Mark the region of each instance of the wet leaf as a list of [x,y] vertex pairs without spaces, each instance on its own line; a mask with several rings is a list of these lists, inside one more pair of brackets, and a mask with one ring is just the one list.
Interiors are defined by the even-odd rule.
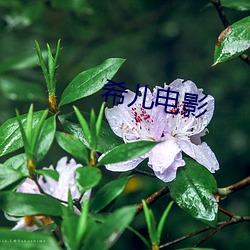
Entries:
[[109,164],[121,162],[131,160],[139,157],[149,152],[152,148],[158,144],[158,142],[150,141],[137,141],[129,143],[120,145],[114,148],[102,157],[100,161],[97,165],[99,166]]
[[69,84],[64,91],[61,98],[59,106],[62,106],[93,94],[100,90],[107,82],[107,79],[111,79],[116,73],[123,63],[124,63],[125,59],[117,58],[111,58],[106,60],[100,65],[90,69],[82,72],[75,77]]
[[[0,156],[2,156],[6,154],[14,151],[22,147],[23,143],[20,131],[18,122],[16,117],[8,120],[0,126]],[[34,112],[33,121],[33,127],[37,124],[40,119],[41,118],[44,111],[37,111],[39,112]],[[25,124],[27,118],[27,114],[20,116],[22,123]]]
[[225,29],[219,36],[215,46],[214,57],[214,62],[213,66],[219,63],[225,62],[240,55],[250,47],[250,16],[249,16],[233,24]]
[[217,185],[216,181],[211,173],[204,167],[198,163],[193,160],[189,159],[185,159],[186,163],[185,167],[179,168],[176,179],[168,184],[169,186],[171,196],[178,205],[182,209],[198,220],[199,220],[212,227],[216,227],[217,221],[218,205],[213,195],[215,193],[218,191]]

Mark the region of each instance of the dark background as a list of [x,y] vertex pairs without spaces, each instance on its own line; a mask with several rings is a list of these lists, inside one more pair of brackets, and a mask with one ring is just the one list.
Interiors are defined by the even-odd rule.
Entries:
[[[214,96],[216,102],[214,116],[208,127],[209,132],[204,139],[212,149],[216,155],[220,164],[220,169],[215,175],[219,187],[224,187],[240,180],[249,174],[249,140],[250,134],[249,130],[250,116],[249,107],[250,101],[249,66],[238,58],[212,68],[214,44],[223,27],[215,9],[211,6],[205,7],[209,1],[187,1],[119,0],[115,1],[81,0],[28,1],[14,0],[6,1],[0,0],[0,62],[17,57],[25,58],[35,53],[33,40],[37,39],[41,47],[46,50],[46,42],[55,48],[58,38],[62,40],[62,48],[59,58],[59,67],[57,73],[57,96],[59,100],[63,90],[67,85],[78,73],[99,64],[108,58],[117,57],[125,58],[126,61],[115,77],[115,81],[120,82],[125,81],[127,88],[135,90],[138,82],[143,86],[147,84],[152,89],[155,85],[162,86],[164,82],[169,83],[177,78],[190,79],[207,94]],[[225,229],[214,236],[203,245],[220,249],[246,249],[249,245],[249,223],[243,223]],[[165,232],[161,242],[166,242],[205,226],[195,221],[176,206],[174,206],[167,221]],[[138,177],[139,185],[136,191],[125,195],[119,200],[120,204],[135,203],[146,197],[164,185],[160,180],[155,180],[148,177]],[[0,90],[0,124],[15,115],[15,108],[19,109],[22,114],[27,112],[30,102],[14,100]],[[227,200],[221,202],[221,206],[236,214],[243,215],[249,215],[249,193],[247,189],[231,195]],[[35,67],[22,70],[14,70],[6,72],[3,76],[8,76],[43,86],[45,94],[46,90],[40,67]],[[139,240],[127,231],[112,249],[144,249]],[[80,109],[88,112],[92,106],[98,111],[103,99],[100,92],[75,103]],[[65,154],[55,143],[40,167],[47,166],[51,163],[55,164],[61,156]],[[226,9],[226,13],[232,23],[248,15],[250,12],[239,12]],[[168,202],[169,198],[163,198],[152,206],[158,219]],[[142,214],[135,219],[134,225],[137,229],[146,234],[145,222]],[[34,100],[36,110],[46,108],[45,103]],[[191,246],[200,238],[196,238],[176,246]],[[62,113],[71,112],[73,108],[69,105],[62,108]],[[106,178],[115,178],[117,174],[104,171]],[[1,221],[6,225],[6,221],[3,217]],[[223,215],[219,219],[226,219]]]

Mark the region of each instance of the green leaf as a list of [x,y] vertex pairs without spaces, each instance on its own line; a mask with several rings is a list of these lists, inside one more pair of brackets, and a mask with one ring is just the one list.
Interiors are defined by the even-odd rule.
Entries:
[[19,180],[21,180],[20,181],[26,177],[26,176],[19,171],[16,170],[9,167],[5,165],[0,164],[0,190],[1,190],[10,185],[14,183]]
[[142,241],[149,250],[151,248],[151,244],[149,242],[144,236],[134,229],[131,227],[129,226],[126,228],[138,236]]
[[16,155],[10,158],[4,162],[4,165],[9,167],[10,168],[17,170],[27,176],[29,175],[29,172],[27,168],[26,161],[27,159],[25,153],[17,155]]
[[54,180],[57,181],[58,181],[59,177],[59,173],[55,170],[49,169],[40,169],[36,170],[36,172],[37,174],[49,177]]
[[2,76],[1,78],[0,76],[0,93],[7,98],[11,100],[20,101],[26,101],[24,102],[31,101],[38,101],[42,102],[46,100],[42,86],[38,85],[39,84],[32,83],[18,79],[17,79],[13,77]]
[[95,249],[100,249],[105,250],[110,248],[117,240],[129,224],[130,224],[134,217],[137,207],[135,206],[127,206],[117,210],[108,216],[108,217],[104,222],[104,223],[95,227],[92,227],[92,229],[89,234],[86,240],[86,243],[83,248],[84,250]]
[[218,205],[213,195],[213,194],[218,192],[217,184],[215,179],[213,175],[203,166],[193,160],[189,159],[185,159],[186,163],[185,167],[179,168],[178,170],[176,179],[168,184],[170,190],[170,194],[173,199],[178,205],[181,208],[188,213],[193,217],[199,220],[212,227],[216,227],[217,223]]
[[77,250],[77,244],[76,239],[77,227],[79,220],[78,216],[72,216],[68,217],[65,217],[62,223],[62,233],[65,245],[66,245],[67,249],[72,250]]
[[86,148],[84,144],[75,137],[74,136],[67,133],[61,132],[56,132],[56,139],[61,148],[63,149],[70,154],[76,159],[83,164],[89,165],[88,164],[89,162],[88,157],[88,153]]
[[146,221],[148,229],[148,231],[150,238],[151,244],[157,244],[157,238],[156,227],[156,223],[154,215],[151,209],[149,209],[145,201],[143,200],[142,199],[143,208]]
[[63,210],[67,208],[66,207],[56,200],[48,196],[36,194],[31,194],[12,192],[1,192],[0,195],[0,208],[7,213],[12,216],[38,215],[41,214],[53,216],[62,216],[63,214]]
[[160,241],[162,233],[163,228],[167,217],[172,206],[174,202],[172,200],[168,205],[163,214],[158,225],[157,232],[157,244],[160,244]]
[[6,229],[0,228],[1,241],[0,245],[0,249],[4,250],[5,249],[18,250],[22,249],[23,250],[28,250],[32,249],[41,250],[59,250],[61,249],[58,245],[54,239],[54,238],[49,235],[44,234],[35,232],[19,231],[11,231]]
[[101,129],[103,117],[104,110],[105,104],[104,102],[101,107],[97,118],[96,125],[96,135],[97,141],[98,141]]
[[[124,144],[124,143],[121,138],[120,138],[114,134],[107,122],[103,121],[102,120],[102,124],[101,128],[98,142],[96,150],[101,153],[102,153],[106,152],[119,145]],[[85,145],[89,148],[89,145],[83,133],[81,128],[78,123],[76,117],[75,119],[74,113],[71,113],[71,114],[59,116],[59,119],[63,126],[69,133],[73,135],[77,138]],[[85,117],[89,118],[89,114],[85,113],[84,114]]]
[[77,107],[73,106],[74,109],[78,120],[81,126],[82,131],[87,142],[90,147],[91,145],[91,138],[92,140],[90,130],[88,124],[86,120],[79,110],[78,109]]
[[[22,147],[23,143],[21,135],[19,128],[19,125],[16,117],[8,120],[0,126],[0,156],[2,156],[6,154],[14,151]],[[43,113],[43,111],[37,111],[39,112],[34,112],[33,121],[33,127],[37,124]],[[27,114],[20,116],[21,120],[22,120],[22,124],[25,124],[27,116]]]
[[246,11],[250,10],[250,1],[248,0],[236,0],[238,1],[232,0],[221,0],[221,3],[223,7],[225,7],[233,9],[240,11]]
[[214,57],[214,62],[213,66],[219,63],[225,62],[231,59],[236,57],[241,54],[245,51],[250,47],[250,16],[247,17],[227,27],[219,36],[215,46]]
[[82,168],[77,168],[75,175],[75,178],[78,189],[81,194],[82,194],[89,189],[95,187],[100,181],[102,177],[100,169],[99,169],[95,167],[80,167]]
[[65,217],[62,223],[62,232],[65,244],[66,244],[67,248],[68,249],[77,250],[81,244],[82,239],[85,233],[87,228],[88,208],[88,201],[84,201],[81,215],[80,216],[75,216]]
[[55,136],[56,126],[56,117],[54,116],[44,121],[44,122],[41,133],[39,139],[37,151],[37,161],[39,162],[45,157],[51,146],[53,142]]
[[117,58],[111,58],[106,60],[98,66],[82,72],[75,77],[69,84],[63,92],[59,106],[62,106],[93,94],[100,90],[107,82],[107,79],[111,79],[116,73],[123,63],[124,63],[125,59]]
[[119,178],[106,184],[100,189],[98,191],[94,197],[91,204],[91,207],[94,212],[98,212],[100,211],[108,205],[116,198],[122,193],[128,181],[132,176],[126,176],[128,177]]
[[116,147],[110,151],[102,158],[98,164],[98,166],[114,163],[126,161],[134,159],[143,155],[150,151],[152,148],[158,144],[158,142],[150,141],[138,141],[129,143],[121,145],[120,145]]

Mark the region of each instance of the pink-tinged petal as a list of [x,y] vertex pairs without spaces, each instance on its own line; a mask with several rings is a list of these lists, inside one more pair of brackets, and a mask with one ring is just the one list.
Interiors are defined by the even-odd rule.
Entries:
[[[135,93],[129,91],[123,94],[124,98],[124,103],[109,109],[107,107],[105,110],[105,114],[111,128],[117,136],[122,137],[125,142],[133,141],[138,140],[158,140],[161,136],[166,125],[166,116],[163,109],[160,109],[153,106],[154,102],[154,98],[149,89],[147,91],[145,98],[144,97],[145,87],[140,88],[141,95],[137,97]],[[143,108],[143,99],[145,102],[145,107],[152,107],[151,109],[147,109]],[[131,105],[129,105],[133,102],[136,96],[136,101]]]
[[194,135],[190,137],[191,142],[196,145],[200,145],[202,143],[201,138],[202,137],[206,135],[206,132],[208,132],[208,130],[206,127],[204,130],[199,133]]
[[22,193],[38,194],[40,194],[40,192],[35,182],[32,180],[28,178],[17,188],[17,190],[15,191]]
[[39,183],[45,192],[51,195],[56,198],[66,201],[67,201],[68,197],[68,190],[70,189],[72,196],[73,199],[79,198],[80,194],[77,188],[76,183],[74,177],[76,169],[82,165],[76,163],[74,159],[70,159],[69,163],[67,157],[62,157],[58,162],[56,168],[59,174],[59,178],[58,181],[56,181],[48,177],[44,177],[39,179]]
[[118,172],[129,171],[137,167],[137,165],[138,165],[147,157],[140,157],[138,158],[124,162],[115,163],[113,164],[109,164],[105,165],[106,169],[110,170],[111,171]]
[[[177,134],[185,135],[189,136],[194,135],[199,133],[205,129],[209,123],[213,115],[214,109],[214,99],[211,95],[207,95],[203,94],[203,89],[198,89],[196,85],[190,80],[186,81],[179,79],[174,80],[169,86],[165,86],[164,88],[170,87],[170,91],[176,91],[179,93],[178,104],[179,113],[175,115],[167,114],[168,122],[171,129],[169,130],[174,131],[173,136]],[[186,93],[198,95],[198,105],[196,108],[195,115],[190,114],[188,117],[185,117],[183,113],[183,106],[184,106],[183,102],[185,98]],[[201,101],[204,97],[205,99]]]
[[182,159],[181,150],[177,144],[174,138],[168,136],[168,138],[164,141],[156,146],[150,151],[149,155],[149,159],[148,166],[152,168],[154,171],[157,177],[166,182],[172,181],[176,176],[177,168],[185,165],[185,161],[183,160]]
[[179,140],[179,144],[182,150],[188,155],[199,163],[204,166],[212,173],[219,169],[219,164],[217,160],[215,155],[209,146],[204,142],[202,144],[198,145],[193,144],[190,140]]

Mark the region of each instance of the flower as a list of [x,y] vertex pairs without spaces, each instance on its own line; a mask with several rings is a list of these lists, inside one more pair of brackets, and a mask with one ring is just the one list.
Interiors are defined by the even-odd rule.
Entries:
[[[82,166],[80,164],[76,164],[75,160],[71,159],[68,163],[67,157],[64,157],[59,160],[55,169],[52,165],[48,168],[43,168],[45,169],[56,170],[59,174],[58,181],[46,176],[40,176],[38,179],[38,183],[45,193],[63,201],[68,201],[68,190],[70,190],[73,199],[77,199],[81,196],[77,188],[76,183],[74,179],[74,175],[77,168]],[[33,231],[39,228],[37,225],[43,226],[53,222],[49,217],[41,216],[25,216],[20,219],[17,224],[12,230],[22,230]],[[35,182],[28,178],[15,190],[22,193],[41,194]],[[85,192],[80,202],[90,197],[90,190]]]
[[136,101],[131,105],[136,96],[134,92],[128,91],[127,93],[123,93],[124,97],[124,102],[112,108],[105,108],[105,114],[111,128],[116,135],[123,138],[125,143],[129,143],[133,141],[144,140],[163,141],[156,146],[148,153],[140,157],[133,160],[116,164],[107,164],[106,169],[113,171],[127,171],[134,168],[146,158],[149,158],[148,165],[154,172],[157,177],[165,182],[169,182],[175,179],[178,168],[186,164],[182,157],[182,151],[204,166],[212,173],[219,168],[218,162],[213,152],[205,142],[201,142],[201,136],[204,136],[207,130],[206,128],[212,117],[214,109],[214,98],[209,95],[206,98],[207,105],[206,106],[207,111],[204,114],[203,109],[198,110],[198,114],[194,115],[185,116],[184,103],[185,93],[196,94],[199,100],[205,97],[202,89],[198,89],[192,81],[184,81],[181,79],[177,79],[169,85],[164,86],[164,90],[170,89],[179,93],[177,107],[172,108],[172,112],[176,112],[176,114],[170,114],[165,112],[165,106],[161,105],[151,106],[156,103],[158,89],[163,89],[157,86],[152,93],[148,90],[145,95],[145,88],[140,88],[141,96],[138,95]]

